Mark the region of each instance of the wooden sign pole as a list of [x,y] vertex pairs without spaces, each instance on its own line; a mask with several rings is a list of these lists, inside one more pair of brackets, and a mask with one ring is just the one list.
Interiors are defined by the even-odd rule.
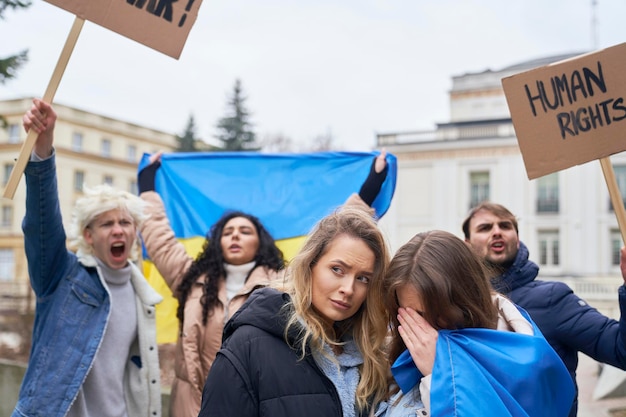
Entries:
[[605,179],[607,184],[613,208],[616,215],[622,238],[624,244],[626,244],[626,211],[615,176],[609,157],[600,158],[600,161]]
[[[72,27],[62,51],[42,100],[50,104],[53,100],[68,62],[78,38],[85,20],[76,16]],[[30,156],[37,137],[36,131],[30,130],[22,147],[4,191],[3,198],[13,199],[15,192]]]

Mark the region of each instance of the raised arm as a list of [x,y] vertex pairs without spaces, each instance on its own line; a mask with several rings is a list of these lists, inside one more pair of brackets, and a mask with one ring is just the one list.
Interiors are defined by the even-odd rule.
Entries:
[[167,217],[163,202],[155,189],[155,180],[156,174],[161,164],[160,159],[163,152],[157,152],[150,157],[149,164],[138,173],[138,181],[140,197],[149,203],[145,211],[149,216],[142,226],[140,230],[147,253],[163,278],[171,289],[175,291],[184,275],[193,261],[186,251],[184,245],[178,241]]
[[38,133],[38,137],[34,146],[33,150],[39,158],[44,159],[52,155],[54,131],[57,115],[51,106],[43,101],[38,99],[34,99],[32,107],[27,111],[23,117],[23,126],[28,133],[31,129]]
[[56,114],[50,105],[40,100],[34,99],[32,108],[23,115],[23,125],[26,131],[35,130],[38,134],[31,158],[25,169],[26,185],[27,189],[26,198],[26,213],[22,225],[24,236],[24,242],[31,284],[36,294],[40,297],[50,293],[54,290],[65,272],[69,255],[66,246],[66,235],[63,228],[58,195],[55,161],[53,153],[53,142]]
[[149,164],[140,171],[138,175],[138,185],[140,194],[144,192],[151,191],[155,191],[155,181],[156,173],[161,165],[161,161],[162,151],[160,151],[150,156],[149,160]]
[[378,194],[387,175],[388,169],[386,161],[386,150],[383,149],[381,153],[377,155],[373,162],[368,176],[362,185],[359,192],[359,197],[369,206],[371,206]]

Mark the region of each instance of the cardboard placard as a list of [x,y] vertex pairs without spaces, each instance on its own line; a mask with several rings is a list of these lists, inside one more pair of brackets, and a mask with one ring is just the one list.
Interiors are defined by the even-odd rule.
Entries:
[[97,24],[163,53],[176,59],[179,58],[192,26],[195,22],[202,0],[44,0],[49,3],[68,11],[83,19]]
[[502,84],[529,180],[564,169],[626,150],[626,42],[618,45],[504,78]]
[[[43,97],[44,102],[52,103],[58,86],[77,40],[85,20],[88,20],[118,33],[174,58],[179,58],[191,28],[195,22],[202,0],[45,0],[49,3],[75,14],[75,20],[49,84]],[[37,136],[32,129],[23,144],[3,194],[3,198],[13,198],[23,172],[35,143]]]

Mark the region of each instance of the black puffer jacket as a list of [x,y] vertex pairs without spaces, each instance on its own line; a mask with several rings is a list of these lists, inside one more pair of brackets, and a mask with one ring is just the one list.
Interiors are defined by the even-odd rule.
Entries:
[[[342,417],[342,408],[336,388],[316,364],[311,355],[307,354],[304,360],[300,360],[301,353],[291,348],[285,341],[284,332],[288,313],[282,308],[289,300],[289,296],[273,289],[266,288],[255,291],[248,300],[227,324],[224,330],[224,343],[212,366],[203,391],[202,405],[199,417],[250,416],[297,417]],[[297,336],[294,331],[289,336],[290,342]]]

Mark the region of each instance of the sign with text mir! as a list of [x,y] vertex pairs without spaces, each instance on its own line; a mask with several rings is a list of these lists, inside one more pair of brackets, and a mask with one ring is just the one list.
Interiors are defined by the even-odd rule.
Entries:
[[179,58],[190,31],[196,19],[202,0],[45,0],[48,2],[74,14],[78,17],[97,24],[174,58]]

